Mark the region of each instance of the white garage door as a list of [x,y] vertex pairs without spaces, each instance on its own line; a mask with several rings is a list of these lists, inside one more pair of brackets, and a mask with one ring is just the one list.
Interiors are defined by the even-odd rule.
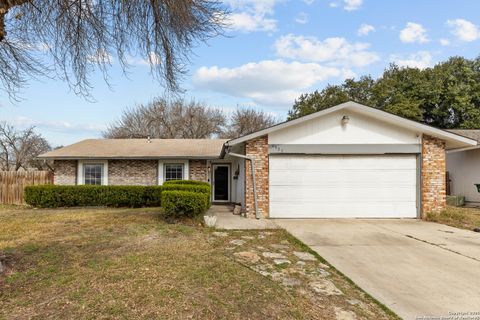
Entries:
[[415,155],[368,155],[362,156],[340,155],[325,156],[317,155],[270,155],[270,216],[274,218],[411,218],[417,217],[416,202],[416,169],[417,163]]

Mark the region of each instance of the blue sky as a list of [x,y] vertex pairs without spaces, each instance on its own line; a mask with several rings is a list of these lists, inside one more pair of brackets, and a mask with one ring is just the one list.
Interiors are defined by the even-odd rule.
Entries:
[[[370,74],[377,77],[389,63],[394,62],[400,65],[425,68],[454,55],[474,58],[480,55],[480,1],[473,0],[293,0],[226,0],[225,4],[231,10],[230,27],[225,37],[218,37],[196,47],[182,85],[186,97],[193,97],[215,107],[221,107],[228,112],[242,105],[254,106],[273,114],[283,121],[295,98],[302,93],[321,89],[329,83],[340,83],[346,78]],[[54,145],[66,145],[85,138],[97,138],[109,123],[119,118],[123,109],[150,101],[153,97],[163,95],[164,89],[150,77],[148,66],[140,59],[134,60],[126,78],[113,57],[110,72],[111,87],[105,84],[99,72],[92,77],[94,103],[72,93],[66,84],[55,80],[32,80],[21,95],[22,101],[13,103],[0,91],[0,118],[21,127],[33,125]]]

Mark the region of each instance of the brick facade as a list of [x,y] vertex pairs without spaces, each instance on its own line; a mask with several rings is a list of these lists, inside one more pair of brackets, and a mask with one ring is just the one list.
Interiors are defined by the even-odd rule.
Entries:
[[202,181],[207,182],[208,180],[207,160],[190,160],[189,163],[189,179],[192,180]]
[[[158,185],[158,160],[108,160],[108,185]],[[75,185],[77,182],[77,160],[54,160],[54,184],[59,185]],[[207,160],[189,160],[189,180],[208,181]]]
[[425,218],[425,215],[430,212],[438,212],[446,208],[446,164],[445,160],[446,156],[445,151],[445,142],[439,139],[424,135],[422,139],[422,159],[421,163],[422,195],[422,218]]
[[55,160],[53,164],[54,172],[54,185],[76,185],[77,164],[77,160]]
[[158,185],[158,160],[108,160],[108,185]]
[[[253,158],[255,162],[256,189],[259,212],[265,217],[269,217],[269,167],[268,144],[268,136],[264,136],[247,141],[245,145],[245,155]],[[247,217],[255,217],[255,212],[253,190],[253,181],[251,171],[252,170],[250,161],[246,161],[245,180],[245,206]]]

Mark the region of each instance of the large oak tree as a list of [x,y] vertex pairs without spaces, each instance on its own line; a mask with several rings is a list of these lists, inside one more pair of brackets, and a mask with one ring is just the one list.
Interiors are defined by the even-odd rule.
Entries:
[[365,76],[358,79],[349,79],[339,85],[330,85],[322,90],[302,95],[296,100],[292,109],[289,113],[289,119],[293,119],[351,100],[408,118],[441,128],[480,128],[480,58],[470,60],[462,57],[452,57],[446,61],[438,64],[433,67],[422,70],[414,68],[402,68],[395,65],[389,66],[379,78],[374,79],[370,76]]

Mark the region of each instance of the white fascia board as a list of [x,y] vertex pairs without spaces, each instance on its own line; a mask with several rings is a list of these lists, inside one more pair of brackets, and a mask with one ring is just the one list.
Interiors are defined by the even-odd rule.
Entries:
[[421,133],[427,134],[438,138],[462,143],[468,146],[476,146],[478,141],[440,129],[436,128],[383,111],[354,102],[349,101],[327,109],[325,109],[297,119],[281,123],[273,126],[247,135],[239,138],[230,140],[225,143],[226,146],[232,146],[270,133],[279,130],[332,113],[344,109],[355,111],[372,116],[378,119],[385,120],[393,124],[415,130]]
[[476,145],[478,146],[474,146],[462,148],[451,149],[446,151],[448,153],[453,153],[467,151],[473,150],[480,149],[480,146]]

